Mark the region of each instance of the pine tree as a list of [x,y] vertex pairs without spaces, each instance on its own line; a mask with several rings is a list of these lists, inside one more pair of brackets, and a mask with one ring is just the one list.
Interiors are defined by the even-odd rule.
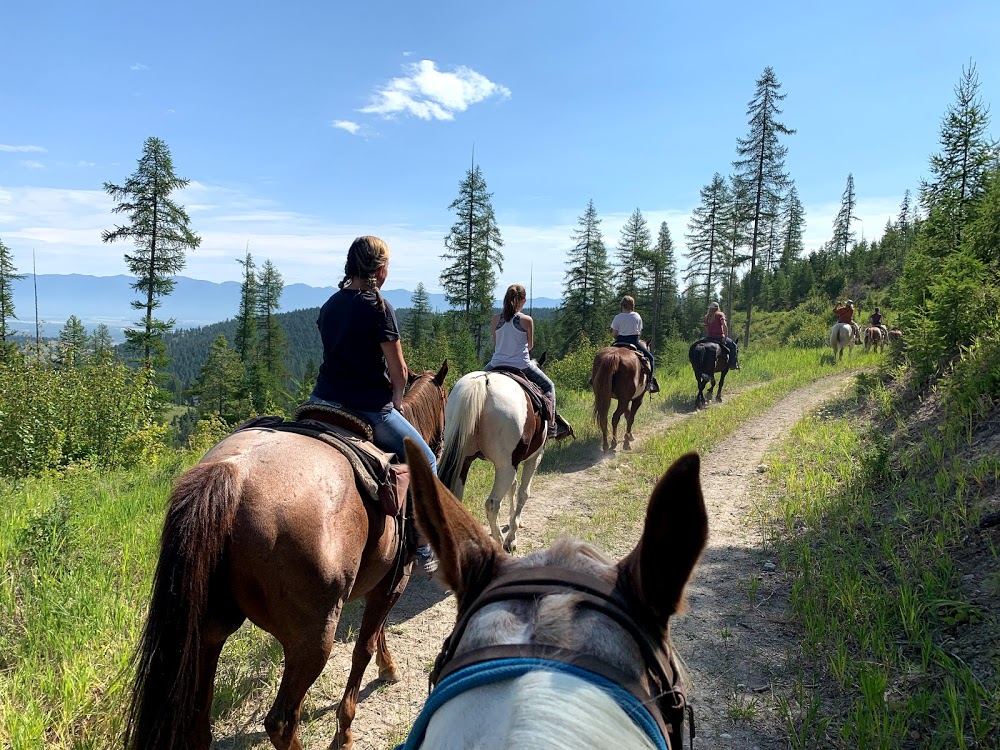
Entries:
[[591,199],[585,212],[578,220],[578,226],[573,235],[574,247],[568,252],[563,290],[563,303],[560,313],[560,324],[567,346],[572,346],[582,335],[592,342],[601,341],[606,335],[604,318],[610,305],[611,296],[610,269],[600,227],[601,221]]
[[988,137],[989,109],[979,98],[980,83],[975,65],[971,63],[968,69],[963,67],[962,76],[955,89],[956,100],[949,108],[942,122],[940,138],[941,152],[930,157],[931,178],[921,184],[921,201],[928,212],[929,229],[944,247],[939,247],[939,253],[949,252],[957,248],[961,241],[963,227],[969,218],[972,205],[985,191],[989,173],[997,164],[997,144]]
[[407,331],[410,346],[417,350],[421,350],[431,334],[432,320],[433,314],[425,286],[421,281],[417,286],[411,298],[411,308]]
[[805,218],[804,209],[799,198],[796,187],[792,184],[788,192],[784,203],[782,252],[778,267],[787,273],[791,268],[793,263],[800,255],[804,249],[803,238],[805,227]]
[[737,286],[737,271],[751,257],[739,251],[750,242],[750,224],[753,214],[750,187],[738,174],[730,175],[728,195],[729,201],[725,208],[723,225],[726,235],[727,252],[724,259],[726,275],[723,279],[723,287],[727,320],[733,320],[733,307]]
[[13,297],[13,281],[26,278],[25,274],[19,274],[14,266],[10,249],[0,241],[0,361],[6,358],[8,350],[8,338],[13,333],[8,329],[9,321],[16,318]]
[[170,198],[171,193],[188,185],[189,181],[175,176],[170,152],[165,142],[158,138],[151,137],[146,140],[137,169],[122,186],[106,183],[103,188],[117,203],[112,212],[127,214],[130,223],[102,232],[103,241],[133,240],[135,254],[126,254],[125,259],[131,272],[138,277],[132,288],[145,295],[145,299],[132,301],[132,307],[146,312],[137,329],[125,329],[128,346],[141,354],[145,367],[150,370],[165,363],[165,357],[162,336],[173,328],[174,320],[162,321],[153,317],[161,298],[171,293],[175,283],[171,276],[184,269],[185,251],[197,248],[202,240],[189,230],[189,218],[184,209]]
[[273,403],[274,399],[285,384],[288,374],[285,363],[288,352],[287,337],[277,317],[284,285],[281,274],[270,260],[265,260],[256,278],[258,330],[258,371],[260,375],[263,392],[261,401],[263,406]]
[[114,350],[114,342],[111,336],[110,330],[106,324],[101,323],[95,328],[90,340],[89,345],[95,359],[101,361],[112,358]]
[[262,387],[261,370],[258,355],[258,295],[256,272],[256,266],[248,249],[245,258],[236,260],[243,268],[243,279],[241,283],[240,301],[236,319],[236,329],[234,339],[234,348],[244,370],[243,393],[253,409],[262,409],[264,400]]
[[840,209],[834,222],[833,229],[832,245],[835,253],[839,253],[846,256],[851,243],[855,239],[855,235],[851,228],[851,222],[857,220],[854,211],[856,204],[856,197],[854,187],[853,174],[848,174],[847,183],[842,197]]
[[60,346],[56,363],[61,367],[70,367],[75,363],[79,363],[88,356],[90,339],[82,322],[76,315],[70,315],[60,332],[58,337]]
[[677,308],[676,261],[673,244],[667,222],[661,222],[656,243],[650,251],[647,266],[649,281],[648,288],[649,304],[652,325],[650,333],[657,348],[662,349],[673,330],[673,323]]
[[697,280],[702,279],[705,291],[705,305],[709,304],[720,275],[725,249],[725,217],[726,207],[730,200],[725,180],[720,174],[716,172],[710,184],[702,188],[700,194],[701,202],[693,211],[688,227],[687,239],[688,245],[688,267],[684,277],[684,282],[697,286]]
[[618,259],[617,274],[619,278],[619,285],[617,291],[618,296],[630,295],[634,297],[639,296],[639,282],[648,254],[651,243],[651,235],[646,221],[637,207],[624,225],[621,231],[619,244],[617,250]]
[[750,279],[747,285],[746,314],[744,337],[744,347],[749,344],[755,276],[759,245],[762,239],[761,230],[768,208],[780,195],[788,180],[784,167],[784,159],[788,148],[779,143],[778,136],[794,134],[794,130],[788,128],[775,118],[782,113],[777,104],[787,96],[780,93],[780,85],[771,67],[766,67],[761,77],[757,80],[755,94],[749,104],[748,110],[750,130],[746,138],[738,139],[737,153],[740,158],[734,161],[734,166],[741,178],[749,186],[753,207],[750,246]]
[[473,166],[459,185],[459,195],[448,207],[456,213],[456,221],[445,241],[445,251],[442,257],[449,263],[439,276],[449,305],[464,310],[465,323],[474,334],[477,342],[477,350],[481,351],[483,327],[490,318],[493,310],[493,296],[497,281],[497,273],[503,271],[502,240],[491,203],[492,194],[488,192],[486,183],[478,166]]
[[200,397],[199,410],[205,414],[214,412],[227,421],[233,422],[240,415],[241,385],[245,376],[244,369],[237,352],[230,348],[228,342],[223,334],[219,334],[213,343],[193,389],[192,394]]

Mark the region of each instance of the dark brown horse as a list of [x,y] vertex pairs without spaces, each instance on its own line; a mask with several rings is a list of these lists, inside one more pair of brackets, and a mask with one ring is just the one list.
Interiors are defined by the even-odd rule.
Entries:
[[[722,392],[726,376],[729,370],[729,356],[727,348],[721,344],[708,340],[698,340],[689,347],[689,359],[698,383],[698,392],[695,404],[696,409],[706,405],[711,400],[713,390],[716,386],[715,373],[721,373],[715,398],[716,402],[722,402]],[[707,399],[704,392],[708,384]]]
[[[407,584],[414,553],[401,539],[398,521],[359,495],[350,464],[337,450],[314,438],[294,433],[249,428],[226,437],[176,481],[169,503],[146,624],[135,658],[136,671],[128,714],[124,746],[136,750],[208,749],[211,743],[211,710],[215,672],[225,640],[247,619],[276,637],[284,649],[284,669],[278,693],[263,723],[272,742],[278,750],[301,749],[297,729],[303,697],[326,665],[344,603],[364,596],[366,604],[353,655],[352,668],[337,713],[339,728],[334,744],[348,749],[353,744],[351,729],[364,670],[375,653],[381,680],[398,680],[396,665],[387,648],[384,627],[387,615]],[[430,445],[441,444],[446,396],[444,385],[447,361],[438,373],[428,372],[414,379],[403,401],[403,412]]]
[[[617,446],[617,428],[622,415],[627,416],[623,450],[631,450],[631,443],[634,439],[631,431],[636,413],[641,406],[649,384],[642,353],[628,348],[609,346],[598,351],[592,364],[591,386],[595,396],[593,413],[602,433],[602,451],[615,450]],[[607,434],[608,428],[608,414],[612,397],[619,403],[612,417],[612,439],[609,447]],[[649,341],[647,349],[653,344]]]

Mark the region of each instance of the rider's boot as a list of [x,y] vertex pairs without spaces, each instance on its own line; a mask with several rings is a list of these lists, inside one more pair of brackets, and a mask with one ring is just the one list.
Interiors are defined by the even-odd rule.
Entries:
[[562,416],[557,413],[554,424],[550,425],[549,430],[548,437],[559,440],[569,437],[575,438],[575,434],[572,427]]
[[657,393],[660,391],[660,387],[655,377],[650,376],[650,383],[648,389],[649,393]]

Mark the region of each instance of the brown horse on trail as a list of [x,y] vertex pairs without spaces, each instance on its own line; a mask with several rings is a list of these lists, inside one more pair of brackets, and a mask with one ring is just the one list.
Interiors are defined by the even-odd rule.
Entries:
[[[350,463],[335,448],[306,435],[253,427],[227,436],[175,482],[165,521],[147,620],[135,657],[136,671],[127,718],[124,747],[136,750],[208,749],[211,744],[211,712],[214,678],[224,642],[247,619],[276,637],[284,649],[284,670],[277,696],[263,723],[272,742],[278,750],[301,750],[297,729],[304,694],[323,670],[330,653],[344,603],[364,596],[366,604],[353,655],[352,668],[337,713],[339,728],[333,744],[348,749],[353,743],[351,729],[363,674],[374,652],[381,680],[398,680],[396,665],[387,647],[383,624],[407,584],[415,551],[403,541],[398,517],[390,517],[358,492]],[[414,378],[403,402],[403,413],[432,447],[442,440],[447,361],[438,373],[428,372]]]
[[866,329],[864,337],[864,342],[865,352],[868,353],[873,346],[876,352],[881,352],[885,347],[887,333],[881,327],[875,326],[871,326]]
[[[626,426],[623,449],[630,450],[634,438],[631,432],[635,415],[641,406],[649,384],[648,375],[641,352],[625,347],[608,346],[599,350],[595,356],[592,368],[591,384],[595,397],[593,413],[602,433],[602,451],[615,450],[617,446],[617,427],[622,416],[626,415]],[[609,447],[607,434],[608,428],[608,414],[612,397],[619,402],[612,418],[612,439]],[[647,349],[653,344],[649,341]]]

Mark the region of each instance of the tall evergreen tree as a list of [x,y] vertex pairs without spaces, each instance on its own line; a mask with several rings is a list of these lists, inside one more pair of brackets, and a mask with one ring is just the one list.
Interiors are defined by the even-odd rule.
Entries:
[[90,339],[82,322],[76,315],[70,315],[60,332],[58,338],[60,346],[56,362],[62,367],[69,367],[85,359],[89,352]]
[[717,172],[710,183],[700,190],[700,204],[695,208],[689,221],[687,237],[688,247],[688,266],[684,278],[685,282],[696,287],[698,279],[702,280],[706,307],[710,302],[721,273],[723,260],[725,253],[725,215],[729,197],[725,179]]
[[8,346],[8,337],[13,334],[9,329],[9,320],[16,319],[13,297],[13,281],[26,278],[25,274],[18,274],[14,265],[10,249],[0,240],[0,360],[5,359]]
[[114,351],[114,343],[109,329],[106,324],[101,323],[96,326],[90,340],[89,346],[93,353],[95,359],[99,361],[112,358]]
[[236,329],[234,337],[234,348],[243,368],[244,378],[243,393],[253,409],[263,409],[264,396],[261,369],[258,354],[258,295],[256,266],[251,254],[247,249],[245,259],[236,259],[243,267],[243,279],[241,283],[240,301],[236,319]]
[[630,295],[634,297],[639,294],[639,281],[644,267],[646,263],[651,243],[651,235],[646,221],[637,207],[624,225],[621,231],[619,244],[617,250],[618,259],[617,274],[619,279],[618,296]]
[[667,222],[661,222],[656,242],[650,250],[647,263],[649,307],[652,325],[649,333],[654,339],[654,344],[658,349],[662,349],[673,330],[673,323],[677,308],[676,260],[672,240]]
[[583,333],[592,343],[601,340],[605,332],[605,315],[610,303],[611,295],[610,269],[600,227],[600,221],[591,198],[584,214],[578,218],[578,226],[573,235],[574,245],[567,257],[563,290],[563,304],[560,315],[560,323],[565,340],[570,347]]
[[940,251],[947,252],[956,249],[961,242],[963,225],[969,220],[971,205],[985,191],[990,170],[997,165],[997,145],[987,134],[989,123],[989,108],[983,104],[979,96],[980,83],[975,64],[970,64],[969,68],[963,67],[962,76],[955,89],[956,100],[949,108],[942,122],[940,137],[941,152],[930,157],[931,178],[921,184],[921,202],[928,211],[929,228],[942,245]]
[[258,366],[262,383],[264,404],[273,403],[274,398],[283,387],[288,376],[285,363],[288,352],[287,337],[277,317],[281,307],[280,302],[284,284],[281,274],[270,260],[265,260],[258,273],[256,281],[258,328]]
[[727,320],[732,321],[735,292],[738,286],[737,279],[737,270],[751,258],[740,250],[749,244],[750,232],[750,222],[753,216],[750,186],[737,174],[732,174],[729,181],[729,200],[725,208],[723,225],[726,235],[727,254],[724,259],[726,275],[723,279],[724,300]]
[[834,222],[833,229],[832,245],[835,253],[846,255],[855,236],[851,226],[852,221],[856,221],[857,217],[854,213],[856,202],[853,175],[849,173],[845,190],[842,196],[841,206]]
[[425,286],[421,281],[416,287],[411,299],[411,307],[407,330],[410,346],[419,351],[427,343],[432,331],[432,322],[433,313]]
[[491,203],[492,193],[487,192],[487,186],[479,166],[473,166],[459,185],[459,195],[448,207],[456,213],[456,221],[445,241],[445,251],[442,256],[448,263],[440,277],[448,304],[464,311],[464,322],[474,334],[480,352],[483,327],[492,315],[493,297],[498,273],[503,271],[502,239]]
[[763,238],[761,234],[762,221],[766,221],[767,208],[779,197],[788,180],[788,176],[784,171],[784,159],[788,148],[779,143],[778,136],[794,134],[794,130],[788,128],[776,119],[782,112],[777,106],[787,95],[780,93],[780,85],[771,67],[766,67],[761,77],[757,80],[755,93],[749,104],[748,111],[750,129],[747,137],[738,139],[737,148],[738,159],[734,161],[734,167],[741,178],[749,187],[753,207],[750,243],[750,277],[747,289],[744,346],[748,345],[753,304],[753,294],[759,246]]
[[136,170],[122,186],[104,183],[104,189],[117,203],[112,212],[127,215],[129,223],[101,233],[103,241],[133,240],[135,252],[124,256],[129,268],[138,280],[131,286],[146,298],[133,301],[131,306],[145,312],[138,329],[125,329],[128,346],[141,355],[147,370],[165,362],[162,336],[173,328],[174,320],[163,321],[155,318],[154,313],[162,297],[171,294],[175,283],[172,277],[184,268],[186,250],[196,249],[202,240],[189,229],[189,218],[185,210],[170,197],[173,192],[188,185],[189,181],[174,175],[172,159],[166,142],[152,136],[146,140]]
[[215,412],[224,419],[233,422],[240,416],[241,387],[244,379],[244,369],[238,354],[230,347],[224,335],[220,333],[213,343],[197,380],[192,390],[192,394],[200,397],[199,410],[203,413]]
[[796,187],[792,184],[786,196],[784,204],[782,250],[778,268],[786,272],[790,271],[793,263],[801,254],[804,248],[803,241],[805,226],[805,216],[804,209],[799,198]]

